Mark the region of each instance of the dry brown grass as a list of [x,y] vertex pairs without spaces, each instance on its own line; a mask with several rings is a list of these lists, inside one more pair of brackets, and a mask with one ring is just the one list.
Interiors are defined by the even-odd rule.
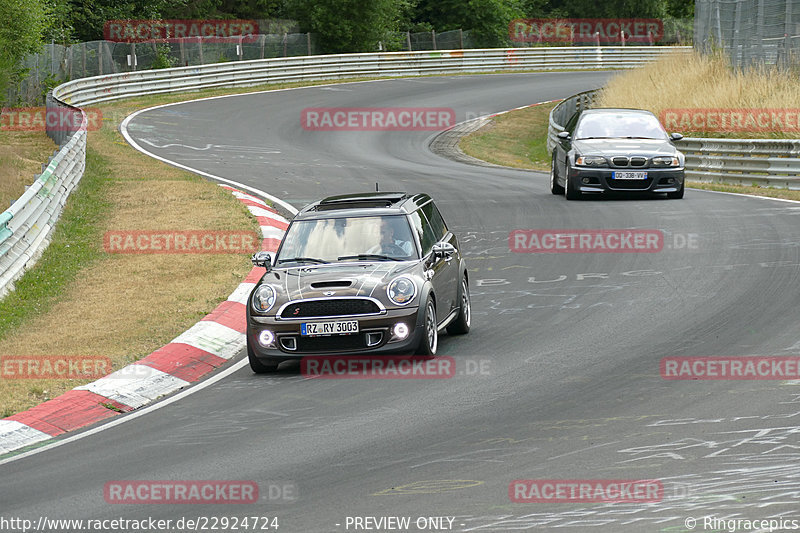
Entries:
[[17,132],[0,130],[0,213],[8,208],[12,202],[21,196],[27,186],[33,183],[35,174],[41,173],[42,164],[46,162],[57,147],[44,132]]
[[[800,81],[792,71],[766,67],[742,71],[731,69],[725,57],[721,55],[704,55],[694,52],[690,54],[671,54],[645,66],[623,73],[612,78],[600,94],[596,102],[597,107],[619,107],[647,109],[659,116],[662,110],[691,108],[714,109],[800,109]],[[798,137],[798,132],[748,132],[724,135],[740,137]],[[685,134],[714,133],[681,131]]]
[[461,139],[459,146],[464,152],[476,158],[496,164],[518,168],[541,170],[549,169],[549,154],[546,147],[546,137],[549,113],[557,103],[550,103],[514,111],[495,117],[483,127]]
[[[69,356],[74,355],[111,357],[114,370],[139,359],[165,344],[212,310],[233,291],[250,270],[248,254],[186,255],[147,255],[105,254],[100,260],[85,268],[62,293],[53,295],[52,304],[3,339],[0,355],[40,356],[45,355]],[[104,128],[89,135],[90,148],[105,157],[110,164],[108,201],[111,205],[103,230],[171,229],[176,230],[236,230],[258,232],[258,225],[243,205],[225,190],[214,184],[136,152],[126,144],[117,129],[119,121],[138,105],[128,102],[103,106]],[[0,379],[0,417],[21,411],[91,380],[26,380]]]

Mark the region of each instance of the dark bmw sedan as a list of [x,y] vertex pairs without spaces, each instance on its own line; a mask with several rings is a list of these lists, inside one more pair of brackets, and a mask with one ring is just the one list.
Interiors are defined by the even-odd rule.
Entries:
[[579,200],[584,193],[602,193],[612,191],[633,192],[666,193],[668,198],[682,198],[684,194],[684,156],[672,143],[683,138],[679,133],[668,134],[655,115],[648,111],[629,109],[590,109],[574,116],[558,136],[558,142],[552,153],[550,187],[553,194],[565,194],[567,200]]

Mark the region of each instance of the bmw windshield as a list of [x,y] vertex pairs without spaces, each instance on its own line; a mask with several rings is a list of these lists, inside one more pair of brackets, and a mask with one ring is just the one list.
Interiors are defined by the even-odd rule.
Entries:
[[289,228],[276,262],[276,266],[292,266],[303,263],[312,263],[319,264],[348,261],[401,261],[419,259],[419,254],[407,218],[401,215],[349,217],[294,221]]
[[667,133],[656,117],[646,113],[585,113],[579,122],[574,136],[575,140],[589,139],[616,138],[651,139],[664,140],[668,138]]

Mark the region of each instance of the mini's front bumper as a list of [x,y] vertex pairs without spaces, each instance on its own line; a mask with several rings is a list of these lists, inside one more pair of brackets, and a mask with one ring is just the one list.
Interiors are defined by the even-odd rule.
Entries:
[[[257,358],[266,361],[296,360],[308,356],[362,354],[380,354],[413,353],[417,347],[424,333],[423,320],[424,308],[409,307],[398,309],[388,309],[385,314],[378,316],[327,318],[323,320],[358,320],[360,332],[352,334],[317,336],[311,337],[301,335],[301,324],[305,322],[318,322],[322,320],[310,318],[287,320],[276,320],[274,316],[256,316],[248,313],[247,334],[248,347]],[[274,336],[273,346],[262,346],[259,338],[264,330],[269,330]],[[394,335],[394,327],[399,323],[404,323],[408,329],[408,334],[402,339]]]
[[[661,193],[676,192],[680,190],[684,182],[684,167],[659,168],[623,169],[585,167],[579,166],[569,166],[569,179],[575,190],[585,193],[626,192],[644,192]],[[613,179],[614,172],[626,172],[631,171],[647,171],[647,179],[625,180]]]

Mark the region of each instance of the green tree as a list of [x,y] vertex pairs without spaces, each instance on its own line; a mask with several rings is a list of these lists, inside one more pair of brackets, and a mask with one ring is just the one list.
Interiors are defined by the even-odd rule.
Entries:
[[367,2],[360,0],[287,0],[287,11],[291,17],[299,20],[302,31],[309,31],[317,34],[319,48],[324,53],[349,53],[378,51],[379,43],[386,41],[390,33],[398,31],[401,17],[408,3],[406,0],[371,0]]
[[41,0],[0,0],[0,100],[5,104],[7,90],[11,84],[15,83],[23,73],[20,63],[25,56],[39,51],[43,43],[42,37],[46,28],[47,8]]
[[607,0],[600,2],[593,0],[571,0],[563,4],[567,17],[582,18],[663,18],[666,14],[666,2],[662,0]]
[[509,44],[508,25],[511,20],[524,17],[523,4],[515,0],[421,0],[417,6],[415,21],[420,22],[428,22],[438,31],[445,31],[459,29],[470,30],[475,43],[479,47],[488,47],[505,46]]

